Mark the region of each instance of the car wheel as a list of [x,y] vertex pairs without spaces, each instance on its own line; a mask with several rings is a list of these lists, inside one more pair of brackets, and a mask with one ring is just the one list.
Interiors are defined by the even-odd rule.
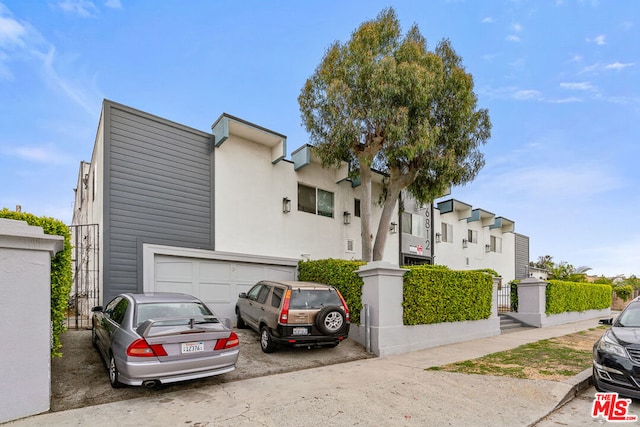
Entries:
[[271,353],[275,351],[276,347],[276,343],[274,342],[270,332],[269,331],[268,327],[264,326],[261,329],[261,334],[260,343],[262,351],[266,353]]
[[118,381],[119,374],[113,355],[111,355],[108,368],[109,372],[109,377],[110,383],[113,388],[120,388],[124,385]]
[[246,328],[246,324],[242,318],[239,312],[240,311],[236,311],[237,317],[237,327],[238,329],[242,329]]
[[333,306],[323,308],[319,311],[316,317],[316,326],[320,332],[326,335],[330,335],[340,333],[346,326],[346,317],[344,312],[340,307]]

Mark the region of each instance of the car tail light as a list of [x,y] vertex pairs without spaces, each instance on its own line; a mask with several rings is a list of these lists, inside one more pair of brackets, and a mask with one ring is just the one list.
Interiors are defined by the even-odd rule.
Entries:
[[214,350],[221,350],[236,347],[239,345],[239,339],[236,333],[235,332],[231,332],[230,336],[227,338],[219,339],[216,343],[214,347]]
[[139,357],[168,356],[165,350],[161,344],[149,345],[145,340],[141,338],[133,342],[127,349],[126,354],[132,357]]
[[289,289],[285,291],[284,300],[282,308],[280,315],[279,322],[282,324],[287,324],[288,322],[288,316],[290,301],[291,294],[291,290]]
[[339,290],[336,289],[338,296],[339,296],[343,306],[344,310],[345,310],[346,320],[348,323],[350,320],[350,316],[348,307],[345,300],[341,294]]

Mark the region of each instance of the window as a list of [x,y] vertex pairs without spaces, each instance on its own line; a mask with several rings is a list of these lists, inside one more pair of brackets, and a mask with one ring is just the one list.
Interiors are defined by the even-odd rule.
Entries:
[[401,220],[402,220],[402,233],[409,234],[420,237],[424,237],[424,224],[423,217],[420,215],[403,212]]
[[260,304],[264,304],[266,301],[269,294],[271,288],[267,285],[263,285],[260,290],[257,298],[257,302]]
[[120,325],[124,319],[125,314],[128,306],[128,300],[122,297],[118,297],[110,302],[107,306],[104,312],[115,322]]
[[258,297],[260,291],[263,285],[259,284],[258,284],[251,288],[247,295],[247,298],[251,300],[256,301]]
[[406,212],[403,212],[401,217],[402,225],[402,233],[409,234],[411,234],[411,224],[412,226],[411,214]]
[[452,243],[453,241],[453,228],[451,224],[443,223],[441,223],[441,241],[444,242]]
[[493,252],[501,253],[502,251],[502,239],[499,237],[494,236],[490,236],[490,251]]
[[468,242],[471,243],[478,243],[478,234],[477,230],[468,230]]
[[298,183],[298,210],[304,212],[315,214],[316,212],[316,189],[312,187],[309,187]]
[[334,194],[331,192],[298,183],[298,211],[310,213],[333,218],[334,216]]
[[361,204],[359,199],[354,199],[354,216],[357,217],[361,217]]
[[282,288],[274,287],[273,293],[272,296],[271,305],[276,308],[279,308],[284,294],[284,289]]
[[318,215],[333,218],[334,198],[334,193],[330,192],[319,189],[317,190],[318,208]]

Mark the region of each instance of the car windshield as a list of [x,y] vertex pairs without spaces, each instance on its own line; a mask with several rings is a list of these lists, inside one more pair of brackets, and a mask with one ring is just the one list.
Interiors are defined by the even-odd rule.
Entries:
[[[209,309],[203,304],[196,302],[170,303],[165,302],[149,303],[139,304],[137,308],[136,325],[140,325],[149,319],[158,320],[165,318],[185,318],[181,321],[179,320],[168,322],[161,322],[167,326],[173,325],[190,323],[191,318],[197,318],[194,323],[218,323],[219,321]],[[209,316],[204,318],[201,316]]]
[[621,313],[616,322],[615,326],[624,327],[640,327],[640,304],[635,304],[632,306],[630,306]]
[[316,309],[328,306],[342,306],[341,301],[335,290],[322,290],[300,289],[293,289],[291,294],[290,305],[290,309]]

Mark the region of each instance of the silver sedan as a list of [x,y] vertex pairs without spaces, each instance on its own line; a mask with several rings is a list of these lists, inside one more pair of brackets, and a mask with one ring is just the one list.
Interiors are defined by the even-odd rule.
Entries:
[[231,329],[229,319],[220,319],[200,300],[190,295],[173,293],[135,294],[126,293],[117,296],[104,307],[93,307],[92,330],[92,340],[108,367],[110,383],[115,388],[128,385],[153,387],[157,385],[218,375],[233,371],[239,355],[239,339]]

